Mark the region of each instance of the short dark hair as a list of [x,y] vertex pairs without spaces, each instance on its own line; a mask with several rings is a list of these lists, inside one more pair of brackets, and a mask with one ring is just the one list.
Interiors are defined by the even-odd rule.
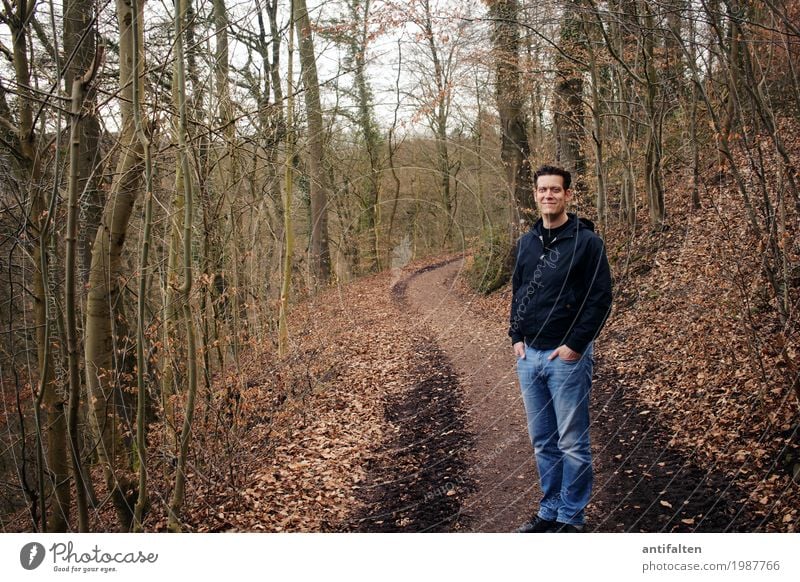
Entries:
[[560,167],[549,165],[543,165],[537,169],[534,174],[534,184],[536,186],[539,176],[554,175],[561,176],[563,179],[563,185],[565,190],[569,190],[571,183],[571,176],[570,172]]

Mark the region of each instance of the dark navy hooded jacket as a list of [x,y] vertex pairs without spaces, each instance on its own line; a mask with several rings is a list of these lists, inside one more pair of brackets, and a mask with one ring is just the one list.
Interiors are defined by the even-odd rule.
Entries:
[[569,212],[567,225],[545,249],[542,236],[543,223],[541,217],[530,231],[519,239],[516,252],[516,262],[512,278],[513,297],[511,307],[509,335],[514,343],[522,341],[537,349],[553,349],[563,344],[581,354],[600,332],[610,312],[612,301],[612,286],[610,270],[603,241],[594,231],[594,223]]

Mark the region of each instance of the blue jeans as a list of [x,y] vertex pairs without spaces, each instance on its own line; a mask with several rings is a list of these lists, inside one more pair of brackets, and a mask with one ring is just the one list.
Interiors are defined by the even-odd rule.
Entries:
[[584,510],[590,499],[593,477],[589,433],[589,401],[593,364],[591,343],[577,362],[566,362],[558,356],[549,362],[548,357],[554,350],[541,350],[525,346],[525,359],[517,358],[517,368],[527,420],[528,430],[534,450],[543,495],[538,514],[543,519],[578,525],[584,524]]

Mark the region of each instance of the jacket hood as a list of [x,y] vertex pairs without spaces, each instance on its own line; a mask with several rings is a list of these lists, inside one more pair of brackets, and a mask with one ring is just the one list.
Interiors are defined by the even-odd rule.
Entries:
[[[583,217],[578,217],[575,213],[567,212],[568,222],[564,224],[572,223],[574,228],[577,221],[577,229],[587,229],[593,232],[595,231],[595,224],[590,220]],[[534,233],[540,234],[543,227],[543,219],[540,217],[531,229]]]

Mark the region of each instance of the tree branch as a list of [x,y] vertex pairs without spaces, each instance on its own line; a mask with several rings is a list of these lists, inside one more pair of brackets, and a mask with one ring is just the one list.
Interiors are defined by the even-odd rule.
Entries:
[[31,18],[31,23],[37,37],[42,44],[47,53],[53,61],[58,62],[58,56],[54,47],[50,41],[47,34],[39,20],[35,16]]
[[600,30],[605,41],[606,47],[611,55],[625,70],[636,82],[642,85],[647,85],[647,81],[634,72],[622,58],[618,55],[613,46],[613,44],[609,38],[604,26],[597,6],[594,0],[588,0],[593,9],[592,11],[598,23]]
[[0,115],[0,127],[5,128],[6,130],[15,134],[17,133],[18,129],[13,123],[4,116]]
[[13,54],[11,50],[7,47],[0,40],[0,53],[1,53],[6,57],[9,62],[9,63],[13,63]]
[[26,158],[22,154],[16,146],[8,141],[0,135],[0,144],[20,162],[26,162]]

